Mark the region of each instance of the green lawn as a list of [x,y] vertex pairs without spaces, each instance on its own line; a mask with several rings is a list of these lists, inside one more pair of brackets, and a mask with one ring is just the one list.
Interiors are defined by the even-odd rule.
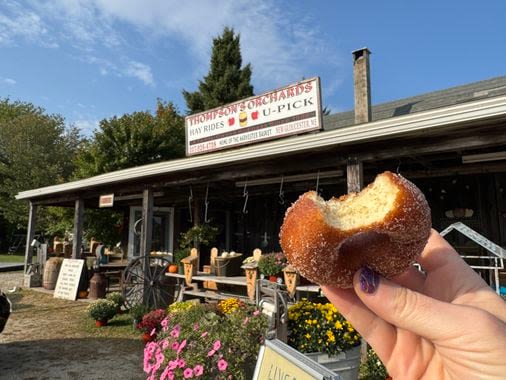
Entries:
[[20,263],[24,263],[24,255],[20,255],[16,254],[12,255],[9,255],[5,253],[0,253],[0,262]]

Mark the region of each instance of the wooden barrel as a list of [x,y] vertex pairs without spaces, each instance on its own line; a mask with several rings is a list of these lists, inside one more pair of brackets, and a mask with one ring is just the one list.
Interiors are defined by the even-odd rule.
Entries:
[[43,276],[43,288],[50,290],[54,290],[55,288],[59,273],[62,263],[62,259],[54,257],[49,259],[46,263]]

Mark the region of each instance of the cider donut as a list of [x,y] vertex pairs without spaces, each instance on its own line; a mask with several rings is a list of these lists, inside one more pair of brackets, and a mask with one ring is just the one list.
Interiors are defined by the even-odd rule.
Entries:
[[280,244],[289,262],[308,280],[321,285],[335,285],[342,288],[351,288],[354,273],[362,267],[366,266],[385,277],[390,278],[403,272],[412,265],[425,246],[431,230],[431,216],[429,207],[424,195],[415,185],[400,175],[386,172],[378,175],[374,181],[359,193],[352,193],[325,201],[314,190],[304,194],[287,210],[280,232]]

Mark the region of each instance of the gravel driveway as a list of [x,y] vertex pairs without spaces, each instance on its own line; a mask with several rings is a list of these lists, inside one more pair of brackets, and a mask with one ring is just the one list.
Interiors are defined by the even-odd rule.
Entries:
[[[112,380],[145,379],[146,377],[142,370],[143,345],[138,336],[125,327],[114,328],[114,326],[98,329],[89,326],[91,322],[87,319],[85,310],[87,303],[55,299],[48,295],[29,290],[18,291],[7,295],[13,303],[13,311],[4,331],[0,336],[0,379],[40,380],[45,379],[107,379]],[[22,272],[0,272],[0,288],[5,291],[22,284]],[[127,331],[122,336],[115,331]]]

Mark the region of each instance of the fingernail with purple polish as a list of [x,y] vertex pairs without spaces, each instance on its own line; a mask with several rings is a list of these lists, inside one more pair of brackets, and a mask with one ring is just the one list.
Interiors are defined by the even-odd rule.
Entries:
[[378,274],[372,270],[367,267],[361,268],[360,279],[360,287],[363,292],[369,294],[373,294],[376,290],[379,284],[380,279]]

